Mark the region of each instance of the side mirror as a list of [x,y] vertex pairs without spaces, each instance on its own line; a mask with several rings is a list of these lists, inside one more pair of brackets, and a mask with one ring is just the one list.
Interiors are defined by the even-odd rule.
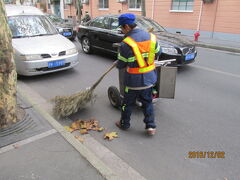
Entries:
[[123,34],[122,30],[119,28],[117,30],[118,35],[119,34]]
[[121,45],[121,43],[113,43],[112,47],[114,47],[119,48]]

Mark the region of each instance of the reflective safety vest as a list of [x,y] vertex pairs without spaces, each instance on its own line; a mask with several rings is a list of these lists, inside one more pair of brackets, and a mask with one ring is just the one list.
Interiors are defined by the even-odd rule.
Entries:
[[[156,36],[151,33],[150,34],[150,40],[148,41],[138,42],[134,41],[131,37],[126,37],[123,41],[131,47],[133,51],[139,66],[140,67],[134,68],[127,67],[127,72],[133,74],[137,74],[146,73],[154,70],[155,69],[155,65],[154,61],[155,57],[156,39]],[[142,53],[148,53],[148,58],[147,63],[144,59],[142,55]]]

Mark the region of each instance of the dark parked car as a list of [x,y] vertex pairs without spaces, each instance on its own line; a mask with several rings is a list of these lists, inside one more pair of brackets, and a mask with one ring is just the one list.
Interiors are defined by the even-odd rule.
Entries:
[[67,38],[73,41],[76,37],[76,27],[74,27],[73,23],[66,19],[63,19],[55,15],[51,14],[45,14],[50,20],[56,28],[60,34],[61,34]]
[[[113,43],[117,43],[122,41],[124,36],[121,31],[121,30],[118,26],[118,15],[102,15],[104,16],[99,16],[84,24],[79,26],[78,29],[77,36],[82,45],[82,48],[85,53],[91,53],[94,48],[101,49],[113,53],[117,53],[117,47],[113,47]],[[156,35],[159,43],[162,49],[162,53],[159,60],[176,59],[173,65],[177,65],[178,66],[194,62],[194,60],[197,54],[194,43],[186,38],[179,34],[175,34],[167,32],[164,28],[154,21],[145,17],[137,16],[136,22],[138,27],[147,30],[145,31],[150,31]]]

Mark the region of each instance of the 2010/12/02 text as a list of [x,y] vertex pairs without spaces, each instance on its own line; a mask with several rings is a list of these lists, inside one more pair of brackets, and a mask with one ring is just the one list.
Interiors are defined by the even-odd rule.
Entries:
[[225,152],[223,151],[189,151],[188,154],[188,158],[225,158]]

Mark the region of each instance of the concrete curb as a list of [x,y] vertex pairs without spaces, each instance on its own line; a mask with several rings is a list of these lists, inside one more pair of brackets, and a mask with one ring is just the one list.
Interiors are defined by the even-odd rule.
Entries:
[[27,95],[19,88],[17,90],[20,95],[29,103],[30,103],[35,110],[52,125],[54,129],[55,129],[72,145],[88,162],[107,180],[116,180],[120,179],[111,169],[98,158],[86,147],[77,140],[75,139],[73,135],[65,130],[63,126],[56,121],[53,117],[41,108],[40,107],[38,104],[35,104],[31,97]]

